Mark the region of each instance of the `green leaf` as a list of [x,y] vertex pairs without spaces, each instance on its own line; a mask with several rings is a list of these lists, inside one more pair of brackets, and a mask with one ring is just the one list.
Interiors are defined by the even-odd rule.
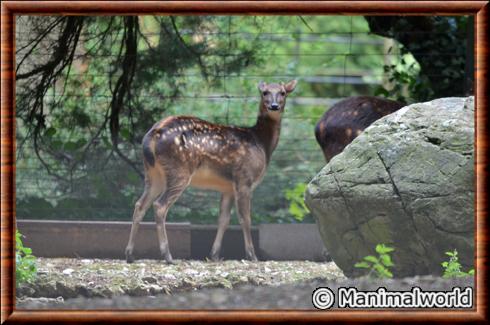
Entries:
[[380,264],[376,264],[378,265],[374,265],[374,268],[377,272],[377,274],[379,278],[390,278],[393,276],[391,272],[383,266]]
[[374,94],[376,96],[390,97],[389,96],[389,91],[381,87],[377,88]]
[[359,262],[354,265],[354,266],[358,268],[368,268],[371,266],[366,262]]
[[21,239],[23,236],[16,230],[16,283],[18,284],[31,281],[35,277],[37,270],[35,257],[31,255],[32,251],[30,248],[23,246]]
[[129,129],[125,128],[123,129],[121,129],[120,132],[121,136],[126,140],[130,140],[130,133]]
[[64,143],[64,149],[66,150],[73,151],[77,149],[77,147],[78,147],[76,142],[71,141]]
[[373,267],[377,272],[382,274],[386,269],[382,264],[376,263],[378,264],[373,265]]
[[390,256],[386,254],[381,254],[383,255],[380,255],[381,262],[386,266],[392,266],[394,265],[392,261]]
[[385,270],[385,273],[387,277],[392,278],[393,278],[393,276],[392,272],[388,271],[390,270]]
[[104,144],[107,149],[112,148],[112,143],[107,137],[103,137],[102,140]]
[[375,256],[369,255],[365,257],[364,256],[364,260],[375,263],[379,263],[379,261]]
[[57,130],[55,128],[51,127],[47,129],[44,134],[45,134],[46,137],[52,137],[55,133],[56,135]]
[[294,188],[286,189],[284,192],[286,198],[289,202],[289,208],[288,210],[293,217],[298,221],[302,221],[306,215],[309,211],[304,202],[304,193],[306,189],[307,183],[297,183]]
[[76,145],[77,143],[77,148],[81,148],[87,144],[87,140],[83,138],[82,138],[78,140],[77,139]]
[[304,212],[296,202],[293,202],[290,204],[289,211],[295,218],[296,219],[300,221],[302,220],[304,216]]
[[71,151],[75,151],[83,147],[87,142],[85,139],[79,139],[75,141],[69,141],[64,144],[64,149],[67,150]]
[[376,252],[380,254],[383,254],[388,253],[394,251],[394,248],[387,246],[383,244],[380,244],[376,245]]
[[62,148],[63,144],[63,142],[59,140],[52,140],[51,142],[51,146],[56,150],[60,150]]

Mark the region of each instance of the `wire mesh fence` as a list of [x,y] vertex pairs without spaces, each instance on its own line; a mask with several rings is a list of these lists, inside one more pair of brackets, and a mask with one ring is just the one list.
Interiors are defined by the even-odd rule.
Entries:
[[[258,81],[274,82],[299,79],[299,87],[288,99],[282,123],[281,137],[263,181],[253,193],[253,214],[256,222],[296,222],[289,210],[290,203],[285,196],[285,191],[310,180],[325,164],[323,155],[314,138],[314,125],[328,108],[342,98],[355,95],[373,95],[381,87],[390,88],[390,73],[384,66],[397,66],[403,61],[411,62],[415,73],[419,68],[412,55],[403,53],[394,41],[371,34],[363,17],[334,17],[306,17],[309,27],[296,17],[269,18],[275,22],[256,22],[253,17],[212,17],[201,30],[177,25],[179,38],[164,46],[172,53],[172,47],[181,47],[184,42],[200,44],[211,52],[199,54],[206,63],[215,68],[204,74],[195,63],[180,69],[162,66],[160,82],[150,85],[141,84],[132,99],[133,110],[121,121],[119,149],[142,171],[140,139],[144,133],[133,130],[143,124],[148,126],[169,115],[190,115],[218,123],[252,127],[256,119],[260,98],[257,88]],[[130,219],[134,203],[142,192],[143,182],[113,151],[108,126],[97,128],[93,121],[110,107],[114,97],[113,90],[120,75],[120,47],[109,45],[124,42],[125,32],[104,32],[104,24],[94,24],[81,30],[71,65],[65,69],[65,77],[54,81],[43,97],[47,128],[56,121],[66,129],[47,136],[49,145],[38,153],[25,121],[18,116],[16,180],[17,214],[19,218],[72,219]],[[22,24],[30,18],[19,16],[17,23],[16,37],[17,75],[26,74],[35,66],[49,62],[57,52],[39,40],[40,31]],[[210,222],[218,217],[219,193],[188,189],[169,212],[169,221]],[[138,49],[149,52],[161,50],[162,31],[150,23],[152,17],[140,17]],[[247,47],[253,47],[260,60],[236,70],[228,68],[231,61],[245,54],[239,50]],[[17,106],[23,105],[22,94],[31,86],[27,80],[17,84]],[[53,29],[45,28],[54,43],[61,32],[56,29],[57,18],[52,18]],[[79,125],[86,114],[90,119],[80,132]],[[101,43],[107,43],[106,51],[95,51]],[[425,37],[441,37],[440,32],[432,32]],[[432,57],[436,53],[416,53],[420,56]],[[131,112],[139,116],[136,128]],[[146,57],[137,51],[137,61]],[[63,113],[53,113],[61,105]],[[454,52],[436,55],[455,56]],[[272,23],[274,30],[266,30]],[[77,115],[77,121],[69,120]],[[94,134],[100,135],[95,141]]]

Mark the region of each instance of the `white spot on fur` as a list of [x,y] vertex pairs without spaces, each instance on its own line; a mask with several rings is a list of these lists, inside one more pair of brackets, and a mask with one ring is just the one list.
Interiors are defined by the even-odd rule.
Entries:
[[184,134],[180,135],[182,136],[182,139],[184,147],[187,147],[187,140]]

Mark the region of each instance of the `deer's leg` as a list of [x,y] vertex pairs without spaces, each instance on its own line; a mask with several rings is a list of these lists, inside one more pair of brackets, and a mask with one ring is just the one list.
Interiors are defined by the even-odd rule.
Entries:
[[242,228],[244,237],[245,251],[248,259],[253,261],[257,261],[252,240],[251,231],[251,190],[252,189],[248,188],[239,187],[235,189],[235,197],[236,205],[240,223]]
[[221,198],[220,209],[220,213],[218,221],[218,227],[216,236],[211,252],[211,259],[218,262],[221,249],[221,246],[224,233],[229,224],[230,220],[231,209],[233,201],[233,195],[229,194],[222,194]]
[[188,175],[180,176],[167,177],[167,184],[166,189],[157,199],[153,204],[154,207],[158,238],[160,251],[162,256],[167,263],[174,263],[169,249],[165,225],[166,218],[168,211],[173,204],[178,199],[190,182],[190,178]]
[[133,251],[135,238],[139,228],[139,225],[151,204],[160,193],[162,189],[157,186],[153,186],[146,181],[144,192],[137,202],[136,202],[133,214],[133,221],[130,234],[128,243],[125,251],[126,259],[128,263],[132,263],[134,260]]

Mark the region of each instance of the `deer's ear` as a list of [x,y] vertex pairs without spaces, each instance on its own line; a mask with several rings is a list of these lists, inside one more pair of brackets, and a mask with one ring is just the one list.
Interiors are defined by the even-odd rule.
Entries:
[[261,92],[265,91],[267,84],[265,82],[261,81],[260,83],[259,81],[258,88],[260,92]]
[[291,81],[284,85],[284,87],[287,93],[291,93],[295,88],[297,84],[297,80],[291,80]]

